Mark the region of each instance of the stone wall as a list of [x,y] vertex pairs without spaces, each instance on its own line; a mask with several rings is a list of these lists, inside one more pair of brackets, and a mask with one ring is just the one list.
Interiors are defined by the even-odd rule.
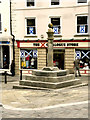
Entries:
[[45,48],[41,48],[41,50],[39,47],[38,52],[38,58],[37,62],[38,66],[38,69],[43,69],[41,68],[46,67],[46,49]]
[[73,48],[66,48],[65,51],[65,69],[69,69],[69,72],[72,73],[74,72],[73,65],[74,59],[75,49]]
[[19,67],[19,62],[20,64],[19,58],[20,50],[16,45],[15,47],[15,75],[19,75],[20,74]]

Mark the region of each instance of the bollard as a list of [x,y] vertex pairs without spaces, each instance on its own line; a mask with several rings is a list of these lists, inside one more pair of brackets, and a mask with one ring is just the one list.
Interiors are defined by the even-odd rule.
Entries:
[[5,84],[7,84],[7,71],[5,71]]
[[20,80],[22,80],[22,70],[20,70]]

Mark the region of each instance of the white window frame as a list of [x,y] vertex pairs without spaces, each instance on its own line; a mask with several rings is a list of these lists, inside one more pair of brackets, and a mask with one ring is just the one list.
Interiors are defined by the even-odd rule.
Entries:
[[26,6],[28,8],[32,8],[36,7],[36,0],[34,0],[34,6],[27,6],[27,0],[25,0]]
[[89,1],[87,0],[87,3],[78,3],[78,0],[77,1],[77,3],[75,4],[80,5],[87,5]]
[[57,36],[62,34],[62,30],[61,29],[62,29],[61,20],[61,16],[50,16],[49,19],[49,23],[51,23],[51,18],[60,18],[60,30],[60,34],[55,34],[53,35]]
[[[36,17],[25,17],[25,36],[37,36],[37,23],[36,25],[37,21],[36,23]],[[27,19],[35,19],[35,22],[36,34],[27,34]]]
[[[89,32],[89,23],[88,20],[89,22],[88,18],[89,19],[88,15],[82,15],[84,14],[80,15],[77,15],[76,18],[76,34],[79,35],[87,35]],[[87,29],[88,32],[86,33],[77,33],[77,17],[81,17],[79,16],[87,16],[87,20],[88,30]]]
[[51,2],[51,0],[50,1],[49,5],[50,3],[50,7],[56,7],[60,6],[60,1],[62,0],[59,0],[59,4],[57,5],[51,5],[52,0]]

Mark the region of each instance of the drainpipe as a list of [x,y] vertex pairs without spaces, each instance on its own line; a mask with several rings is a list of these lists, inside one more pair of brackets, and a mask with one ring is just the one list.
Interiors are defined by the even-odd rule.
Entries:
[[11,8],[11,0],[10,1],[10,33],[13,38],[12,37],[13,50],[13,60],[14,66],[13,64],[14,68],[13,67],[14,70],[14,76],[15,74],[15,46],[14,45],[15,41],[15,37],[12,32],[12,21]]

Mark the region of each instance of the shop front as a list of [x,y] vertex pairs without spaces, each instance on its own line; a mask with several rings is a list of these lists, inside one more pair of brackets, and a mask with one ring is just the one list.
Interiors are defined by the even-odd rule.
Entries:
[[12,59],[12,50],[11,37],[8,38],[8,39],[4,37],[5,38],[0,38],[0,73],[4,73],[6,70],[9,74],[10,72],[11,67],[10,67]]
[[[66,40],[58,41],[60,40],[54,40],[53,45],[53,62],[54,66],[56,66],[60,69],[69,69],[72,74],[73,72],[73,63],[76,58],[79,57],[80,61],[80,70],[81,74],[90,74],[90,49],[88,45],[90,41],[90,40],[82,41],[84,40],[72,40],[74,41]],[[46,66],[47,66],[47,42],[48,44],[47,40],[29,41],[24,41],[26,40],[21,41],[17,40],[17,46],[20,51],[19,56],[19,71],[22,70],[23,72],[23,74],[31,74],[33,69],[41,69]]]

